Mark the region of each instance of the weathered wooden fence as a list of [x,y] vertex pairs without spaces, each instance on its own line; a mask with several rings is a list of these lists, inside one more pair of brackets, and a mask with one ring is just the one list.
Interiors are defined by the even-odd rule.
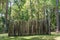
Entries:
[[10,22],[10,25],[8,31],[8,35],[11,36],[18,36],[27,35],[31,35],[44,34],[50,34],[49,30],[50,32],[50,30],[48,26],[48,21],[46,20],[41,20],[39,21],[35,20],[23,21],[24,20],[20,21]]

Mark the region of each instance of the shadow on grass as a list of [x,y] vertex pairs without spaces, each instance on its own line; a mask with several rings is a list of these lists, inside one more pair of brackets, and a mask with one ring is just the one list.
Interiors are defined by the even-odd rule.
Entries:
[[29,38],[17,37],[0,37],[0,40],[55,40],[51,37],[48,37],[44,36],[46,37],[34,37],[27,39]]
[[55,40],[53,39],[41,39],[43,38],[33,37],[35,38],[27,39],[23,38],[20,40]]
[[22,36],[16,36],[8,37],[8,35],[2,35],[0,36],[0,40],[54,40],[55,37],[60,36],[60,34],[52,34],[50,35],[34,35]]

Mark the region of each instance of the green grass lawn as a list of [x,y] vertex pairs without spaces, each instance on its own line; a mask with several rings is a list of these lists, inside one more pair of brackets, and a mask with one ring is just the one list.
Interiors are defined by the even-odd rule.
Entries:
[[16,37],[18,36],[14,37],[8,37],[8,34],[0,34],[0,40],[55,40],[56,37],[60,37],[60,33],[56,34],[58,33],[53,32],[51,35],[40,35],[28,36],[20,36]]

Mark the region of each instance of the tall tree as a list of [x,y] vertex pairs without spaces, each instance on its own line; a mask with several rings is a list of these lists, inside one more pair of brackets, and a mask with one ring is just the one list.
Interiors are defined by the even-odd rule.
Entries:
[[57,28],[56,32],[59,32],[59,17],[58,8],[59,4],[58,6],[59,0],[56,0],[56,18],[57,24]]
[[7,26],[8,19],[7,21],[8,13],[8,0],[6,0],[6,9],[5,18],[6,30],[7,32],[8,30],[8,24]]

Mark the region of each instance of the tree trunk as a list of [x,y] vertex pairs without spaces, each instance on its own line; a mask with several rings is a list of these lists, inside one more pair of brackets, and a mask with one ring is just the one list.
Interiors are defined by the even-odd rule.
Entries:
[[5,19],[6,31],[7,33],[8,29],[7,21],[8,9],[8,0],[6,0],[6,8]]
[[59,17],[58,8],[58,4],[59,0],[56,0],[56,15],[57,27],[55,28],[57,28],[56,32],[59,32]]

